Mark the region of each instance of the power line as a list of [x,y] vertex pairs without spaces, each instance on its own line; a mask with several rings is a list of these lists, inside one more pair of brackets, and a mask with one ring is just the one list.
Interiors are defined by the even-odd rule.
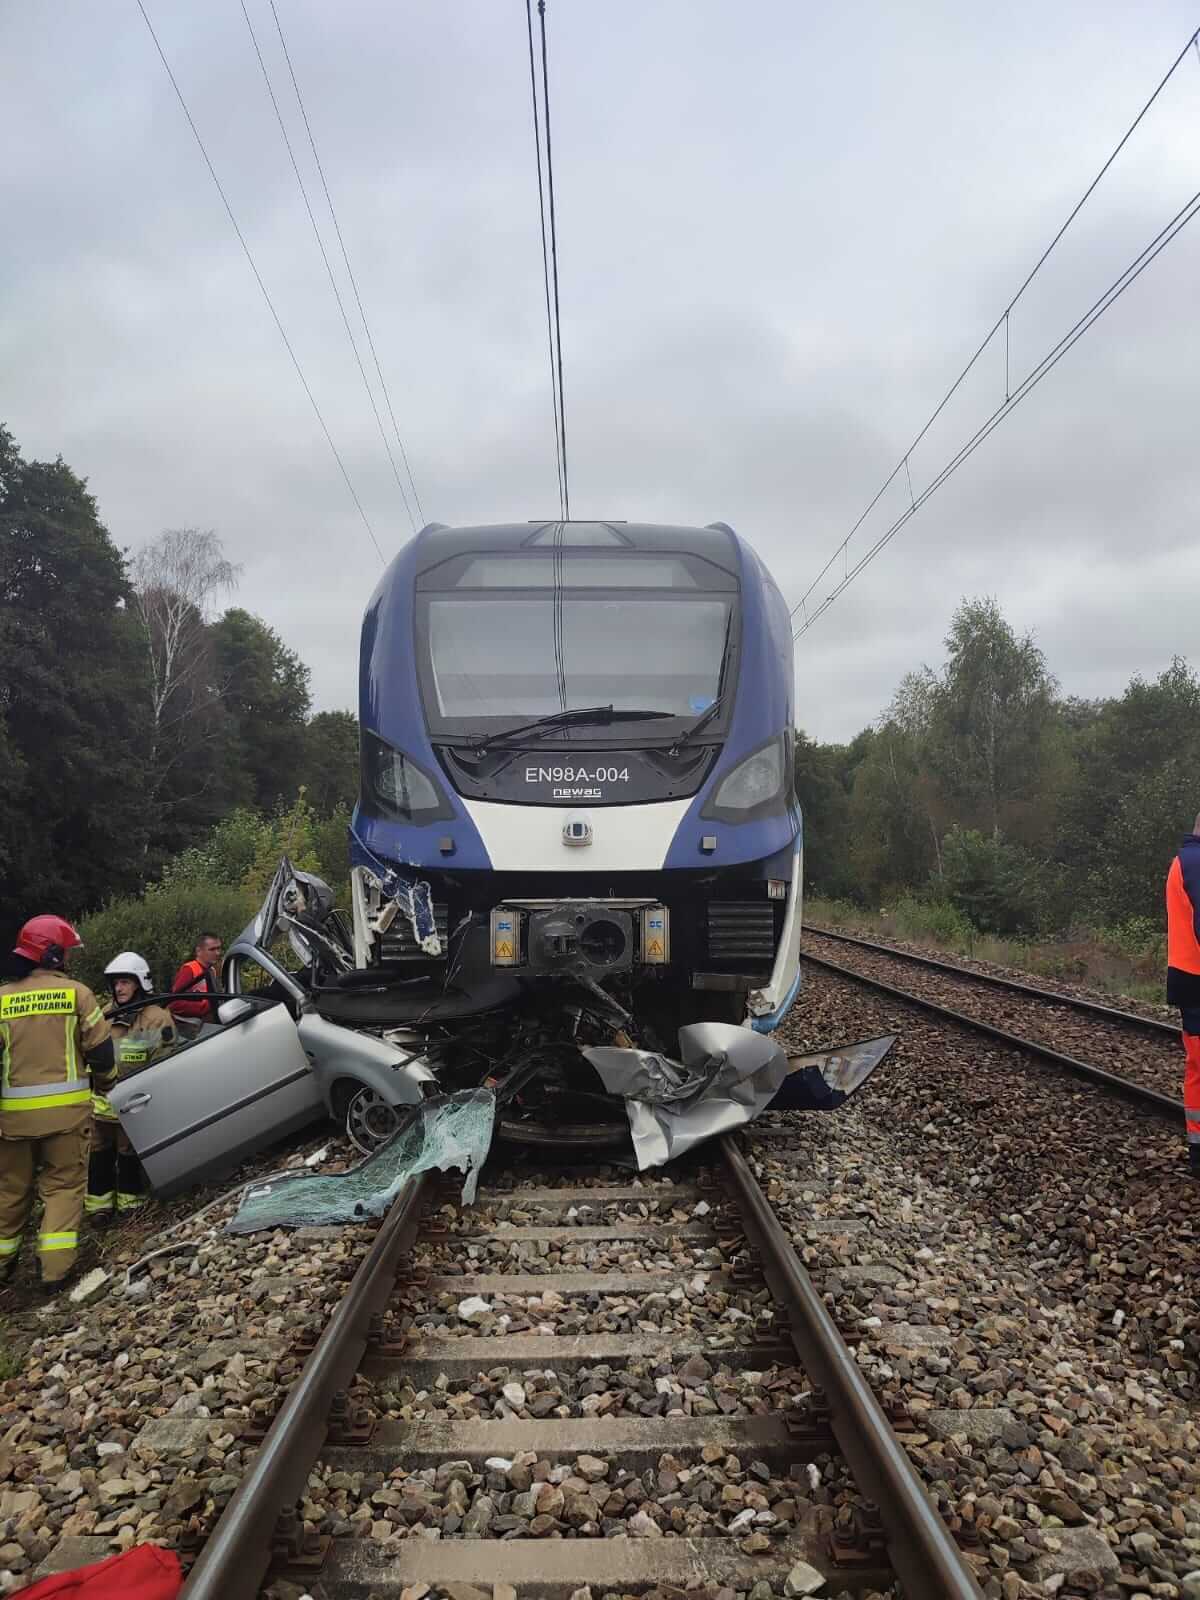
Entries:
[[1200,212],[1200,193],[1199,189],[1029,373],[1022,382],[989,417],[880,537],[852,568],[847,565],[844,576],[811,615],[807,614],[792,638],[797,639],[810,628],[841,593],[1016,407],[1049,373],[1076,343],[1121,296],[1160,253]]
[[400,475],[358,348],[332,268],[293,149],[291,142],[245,0],[240,0],[243,14],[276,118],[325,268],[334,297],[386,452],[410,523],[415,531],[416,525]]
[[546,0],[538,0],[543,86],[543,107],[545,127],[547,181],[550,215],[550,232],[554,304],[555,337],[557,350],[558,402],[565,518],[570,516],[564,392],[556,229],[555,198],[552,157],[551,125],[545,16]]
[[407,476],[413,500],[422,524],[425,517],[378,354],[327,182],[274,0],[269,0],[284,56],[340,249],[389,416]]
[[385,558],[352,481],[262,277],[212,162],[142,0],[137,0],[138,6],[226,212],[296,372],[366,530],[382,562]]
[[908,470],[909,458],[972,370],[1001,327],[1005,329],[1006,400],[1009,392],[1008,370],[1009,320],[1011,313],[1110,168],[1193,46],[1200,52],[1200,31],[1199,27],[1189,38],[1150,96],[1098,171],[982,341],[862,513],[790,612],[792,616],[806,608],[806,602],[839,557],[845,555],[850,542],[900,473]]
[[555,364],[555,348],[550,293],[548,247],[545,206],[545,187],[543,177],[533,34],[531,15],[531,0],[526,0],[528,51],[539,207],[545,305],[555,439],[555,453],[560,519],[566,515],[564,497],[563,468],[558,391]]

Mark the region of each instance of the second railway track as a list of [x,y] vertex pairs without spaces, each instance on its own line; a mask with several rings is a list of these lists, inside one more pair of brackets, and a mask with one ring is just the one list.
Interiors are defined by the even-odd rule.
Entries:
[[693,1181],[483,1187],[476,1209],[459,1209],[445,1186],[427,1177],[402,1192],[274,1419],[246,1476],[201,1550],[184,1589],[186,1600],[252,1600],[272,1574],[300,1582],[329,1600],[374,1600],[424,1586],[563,1600],[584,1588],[594,1593],[770,1588],[775,1595],[875,1593],[899,1580],[910,1597],[979,1597],[978,1586],[740,1151],[729,1139],[706,1151]]
[[1182,1103],[1178,1098],[1182,1062],[1178,1031],[1166,1023],[1027,984],[994,976],[856,937],[809,926],[803,933],[802,957],[810,963],[987,1034],[998,1041],[1011,1044],[1171,1118],[1182,1119]]

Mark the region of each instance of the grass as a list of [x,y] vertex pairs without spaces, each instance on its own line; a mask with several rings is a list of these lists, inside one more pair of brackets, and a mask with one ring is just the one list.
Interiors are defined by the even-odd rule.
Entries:
[[809,897],[805,904],[805,922],[877,939],[910,943],[944,954],[1016,969],[1046,980],[1078,983],[1114,995],[1155,1004],[1165,1003],[1165,960],[1157,939],[1150,938],[1139,948],[1118,932],[1087,930],[1055,940],[1006,939],[980,932],[952,905],[906,897],[874,912],[843,901]]

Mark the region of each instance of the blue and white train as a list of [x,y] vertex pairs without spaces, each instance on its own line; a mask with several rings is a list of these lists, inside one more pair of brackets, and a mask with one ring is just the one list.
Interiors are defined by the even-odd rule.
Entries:
[[537,1015],[545,1038],[599,1018],[627,1038],[670,1050],[679,1026],[701,1020],[736,1022],[770,1033],[797,995],[802,904],[802,822],[793,787],[793,652],[788,608],[760,557],[732,528],[570,521],[455,528],[427,525],[392,561],[365,611],[360,657],[361,789],[351,834],[355,966],[389,995],[389,1018],[445,1028],[474,1019]]

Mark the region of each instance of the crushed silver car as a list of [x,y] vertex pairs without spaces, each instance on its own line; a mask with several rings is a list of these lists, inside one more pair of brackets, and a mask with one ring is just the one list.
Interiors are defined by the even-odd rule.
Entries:
[[790,1060],[776,1040],[749,1027],[707,1021],[679,1029],[679,1061],[599,983],[577,975],[526,985],[476,977],[467,958],[450,968],[435,994],[426,981],[355,966],[353,933],[324,882],[284,858],[259,913],[228,949],[217,1022],[119,1084],[109,1097],[157,1192],[167,1193],[226,1171],[247,1155],[324,1116],[342,1125],[356,1147],[368,1156],[421,1121],[420,1108],[434,1097],[486,1090],[494,1102],[496,1136],[525,1146],[603,1148],[643,1169],[672,1159],[706,1138],[746,1123],[770,1106],[832,1109],[863,1082],[892,1041],[856,1046],[849,1076],[844,1054]]

